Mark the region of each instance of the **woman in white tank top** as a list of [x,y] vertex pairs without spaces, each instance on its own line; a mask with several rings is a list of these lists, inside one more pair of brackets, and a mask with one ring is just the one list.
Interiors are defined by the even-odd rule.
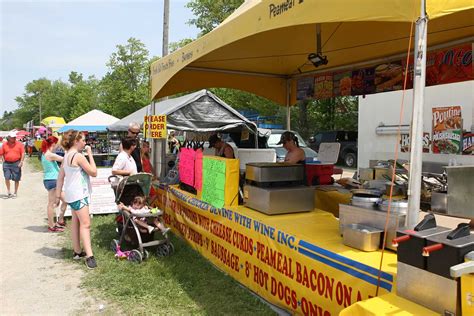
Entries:
[[[56,191],[56,203],[57,205],[64,185],[65,200],[71,208],[72,218],[71,233],[74,253],[73,258],[78,259],[86,256],[86,266],[90,269],[97,267],[91,246],[90,231],[89,200],[91,192],[90,176],[97,176],[97,170],[90,147],[86,146],[84,135],[80,132],[74,130],[70,130],[64,133],[61,143],[67,153],[64,158],[58,177]],[[88,158],[88,160],[80,153],[85,147]],[[82,241],[84,251],[82,251],[80,241]]]

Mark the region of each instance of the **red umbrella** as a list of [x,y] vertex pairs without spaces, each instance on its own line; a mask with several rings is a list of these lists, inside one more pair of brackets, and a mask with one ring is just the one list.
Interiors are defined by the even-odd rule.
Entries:
[[21,130],[16,132],[16,137],[17,139],[21,139],[27,136],[30,136],[31,134],[31,133],[24,130]]

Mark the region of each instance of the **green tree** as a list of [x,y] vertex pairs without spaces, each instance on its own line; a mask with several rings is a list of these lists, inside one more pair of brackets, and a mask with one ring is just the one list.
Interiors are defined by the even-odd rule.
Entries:
[[139,40],[134,38],[129,38],[126,45],[117,45],[117,51],[112,54],[107,65],[109,69],[101,82],[102,97],[101,100],[101,108],[107,112],[120,118],[125,116],[139,109],[149,103],[149,89],[148,85],[149,77],[149,68],[148,51],[143,43]]
[[197,28],[201,30],[201,36],[209,32],[219,25],[223,21],[242,4],[245,0],[192,0],[185,5],[191,9],[196,18],[189,20],[188,24],[196,26]]
[[285,115],[285,108],[267,99],[247,92],[234,89],[222,88],[214,88],[210,90],[225,102],[237,110],[242,110],[256,112],[261,116],[270,116],[274,117],[273,123],[283,124]]
[[15,98],[19,108],[15,112],[13,118],[13,123],[17,126],[21,127],[23,123],[24,123],[30,120],[34,120],[35,124],[39,124],[40,118],[40,109],[41,107],[42,118],[46,117],[42,114],[45,113],[42,109],[47,108],[46,103],[46,96],[47,92],[51,89],[52,83],[49,79],[43,78],[39,78],[41,79],[34,80],[28,83],[25,87],[25,91],[22,96]]
[[171,53],[185,46],[193,41],[194,40],[190,38],[186,38],[181,40],[180,40],[176,42],[172,42],[168,45],[170,53]]
[[333,130],[357,130],[358,118],[358,102],[356,97],[338,97],[324,100],[310,100],[301,102],[296,106],[292,107],[291,112],[291,121],[292,129],[298,131],[304,138],[308,138],[318,131]]
[[45,91],[41,97],[42,107],[42,118],[50,116],[56,116],[63,117],[67,120],[71,119],[70,118],[71,107],[68,102],[71,92],[70,86],[67,83],[60,80],[56,80],[51,82],[51,86]]
[[14,111],[9,111],[11,112],[5,111],[4,112],[2,117],[0,120],[0,130],[5,131],[15,128],[14,124],[13,123],[13,119]]
[[75,72],[71,72],[69,76],[69,81],[71,85],[69,98],[68,102],[70,106],[70,111],[67,116],[68,120],[73,119],[90,111],[93,109],[97,109],[101,108],[99,101],[100,89],[99,91],[100,82],[93,76],[91,76],[86,80],[83,79],[83,75]]

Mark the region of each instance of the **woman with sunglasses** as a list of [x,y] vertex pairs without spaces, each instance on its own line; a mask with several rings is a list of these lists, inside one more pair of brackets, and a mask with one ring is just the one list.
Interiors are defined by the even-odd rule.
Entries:
[[285,157],[284,162],[289,163],[300,163],[305,164],[305,153],[303,149],[299,147],[298,140],[295,134],[289,131],[285,131],[281,136],[280,141],[276,145],[282,145],[288,151]]

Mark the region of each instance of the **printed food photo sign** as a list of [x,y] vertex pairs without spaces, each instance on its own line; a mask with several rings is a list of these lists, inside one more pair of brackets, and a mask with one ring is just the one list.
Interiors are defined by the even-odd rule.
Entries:
[[465,132],[463,135],[463,139],[462,154],[465,155],[474,155],[474,133],[470,132]]
[[315,77],[315,91],[314,98],[319,99],[328,99],[332,97],[333,97],[333,78],[332,74],[324,74],[326,75],[322,75]]
[[[410,152],[410,135],[408,134],[401,134],[400,143],[400,151],[403,152]],[[431,142],[430,135],[428,132],[423,132],[423,140],[422,138],[423,146],[423,153],[429,153],[430,146]]]
[[312,77],[305,77],[297,81],[297,100],[305,100],[310,99],[313,97],[314,91],[314,78]]
[[403,84],[403,71],[401,61],[400,61],[390,63],[378,65],[375,69],[375,77],[374,81],[375,85],[375,91],[378,92],[392,91],[401,89]]
[[347,96],[351,95],[352,77],[352,71],[348,71],[344,72],[336,73],[333,78],[333,94],[337,96]]
[[461,106],[452,106],[450,107],[441,107],[432,109],[432,120],[433,124],[432,131],[432,153],[451,154],[456,154],[460,153],[461,149],[462,123]]
[[472,48],[471,44],[466,44],[464,45],[448,49],[439,50],[428,54],[426,81],[426,85],[429,86],[471,80],[473,79],[472,64]]

